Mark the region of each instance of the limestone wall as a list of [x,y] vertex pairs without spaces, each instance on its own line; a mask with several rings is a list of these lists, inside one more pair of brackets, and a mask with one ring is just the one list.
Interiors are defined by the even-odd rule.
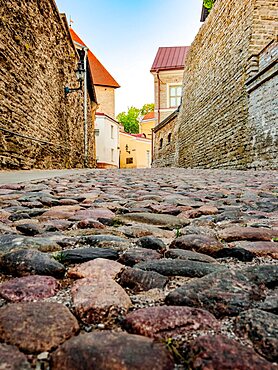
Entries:
[[251,136],[251,149],[250,156],[252,160],[251,166],[255,167],[278,168],[278,62],[278,42],[271,42],[259,55],[258,72],[251,78],[246,83],[249,98],[248,111],[248,124],[250,128]]
[[[277,151],[273,149],[267,150],[267,161],[266,157],[266,145],[270,146],[270,140],[264,140],[263,146],[258,143],[264,137],[256,135],[256,143],[254,147],[253,132],[254,125],[249,122],[254,113],[254,107],[261,98],[249,95],[246,82],[259,71],[259,55],[261,51],[271,40],[275,39],[275,13],[277,17],[278,3],[270,0],[218,0],[195,39],[190,49],[185,65],[183,88],[184,92],[183,102],[178,120],[178,134],[176,159],[176,165],[184,167],[221,168],[235,168],[242,169],[252,167],[274,168]],[[265,101],[270,101],[273,94],[273,87],[278,84],[272,80],[264,84],[256,94],[264,97]],[[272,116],[271,121],[265,116],[268,125],[277,124],[277,111],[276,118]],[[260,106],[264,104],[261,99]]]
[[101,86],[95,86],[95,87],[97,98],[97,99],[99,106],[97,111],[100,113],[103,113],[114,119],[115,119],[115,88],[111,87]]
[[[65,19],[61,17],[53,0],[0,0],[0,121],[0,168],[59,168],[82,167],[84,162],[83,121],[83,91],[70,94],[65,99],[64,92],[64,86],[77,87],[75,73],[77,58],[74,46],[71,40]],[[91,116],[91,103],[88,102],[89,165],[95,165],[94,147],[93,124]],[[13,133],[20,135],[16,137]]]
[[175,112],[168,117],[172,117],[165,120],[155,127],[153,135],[154,140],[153,147],[153,152],[152,167],[170,167],[174,166],[175,162],[176,140],[176,134],[175,130],[177,123],[177,117],[179,113]]

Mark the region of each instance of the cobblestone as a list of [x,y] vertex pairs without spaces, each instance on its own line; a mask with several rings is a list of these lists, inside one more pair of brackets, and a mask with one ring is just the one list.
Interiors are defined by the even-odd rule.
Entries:
[[[136,310],[158,307],[176,304],[173,298],[178,296],[179,306],[191,305],[189,310],[202,309],[214,316],[218,324],[208,332],[202,330],[202,320],[195,326],[193,321],[186,333],[174,334],[161,344],[174,358],[177,369],[183,362],[183,347],[190,347],[193,340],[208,334],[217,338],[219,334],[240,343],[238,356],[244,356],[244,347],[257,351],[264,359],[266,366],[272,367],[270,360],[275,358],[275,354],[260,351],[256,345],[233,327],[233,320],[241,315],[242,326],[246,317],[240,314],[247,308],[271,312],[270,321],[277,318],[278,214],[278,174],[274,171],[262,172],[248,171],[166,169],[127,170],[89,170],[68,176],[34,180],[28,183],[0,185],[0,287],[13,280],[23,270],[26,277],[38,271],[50,277],[52,273],[43,261],[48,260],[51,266],[58,265],[64,273],[58,275],[59,289],[52,297],[40,299],[41,308],[51,302],[66,306],[79,322],[80,332],[76,334],[77,341],[86,331],[95,334],[104,329],[111,333],[125,332],[125,316],[133,313],[136,327]],[[143,264],[161,264],[165,259],[175,272],[173,276],[165,277],[153,272],[147,272],[140,269],[140,264],[130,268],[127,262],[118,273],[106,274],[99,280],[103,287],[120,284],[113,294],[113,301],[118,302],[122,294],[126,296],[127,305],[122,309],[116,310],[108,305],[103,305],[100,314],[96,310],[89,322],[81,321],[80,314],[70,293],[80,283],[74,280],[86,276],[86,266],[92,266],[92,276],[94,276],[93,260],[103,258],[106,265],[122,261],[124,256],[134,256],[134,263],[146,260]],[[66,345],[43,346],[48,339],[29,338],[30,342],[36,341],[36,350],[28,349],[28,359],[33,366],[37,359],[37,348],[50,349],[49,358],[56,358]],[[112,297],[92,278],[82,280],[82,289],[94,291],[94,301]],[[206,270],[206,276],[196,273],[185,276],[176,275],[180,264],[186,265],[188,271],[200,266]],[[0,304],[3,312],[14,312],[16,303],[10,303],[3,294]],[[207,291],[194,291],[194,297],[190,300],[186,295],[189,288],[200,286],[209,281]],[[22,319],[22,327],[28,326],[28,320],[20,317],[6,317],[12,326]],[[18,338],[14,343],[18,349],[25,351],[25,338]],[[7,328],[7,333],[2,335],[3,345],[10,345],[8,338],[11,333]],[[226,306],[221,306],[221,289],[227,293]],[[16,263],[10,269],[10,255],[17,255]],[[31,268],[25,254],[34,256]],[[64,322],[57,312],[55,319],[59,325]],[[124,350],[119,355],[119,361],[126,356]],[[157,331],[164,331],[156,321]],[[214,273],[216,269],[226,270],[221,273]],[[131,337],[123,335],[123,342]],[[236,278],[228,280],[227,275]],[[175,327],[168,330],[175,333]],[[252,259],[247,257],[252,251]],[[213,283],[216,288],[211,292]],[[102,343],[93,343],[96,347]]]

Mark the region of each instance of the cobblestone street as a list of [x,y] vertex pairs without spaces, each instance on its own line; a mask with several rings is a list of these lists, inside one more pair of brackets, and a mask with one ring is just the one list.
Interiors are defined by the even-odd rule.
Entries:
[[171,369],[277,369],[278,353],[278,173],[274,171],[189,170],[177,168],[134,170],[93,170],[57,177],[0,185],[0,368],[29,369],[77,370],[86,362],[86,369],[166,370]]

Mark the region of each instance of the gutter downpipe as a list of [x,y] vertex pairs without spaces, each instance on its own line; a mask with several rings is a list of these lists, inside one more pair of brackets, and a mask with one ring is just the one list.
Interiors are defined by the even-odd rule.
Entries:
[[[158,89],[157,93],[158,97],[157,102],[158,102],[157,113],[158,113],[157,118],[157,126],[160,122],[160,87],[161,81],[159,75],[159,69],[156,70],[156,74],[158,81]],[[154,131],[152,128],[152,137],[151,154],[151,165],[153,162],[154,158]]]
[[152,165],[153,161],[154,157],[153,159],[154,153],[154,132],[152,127],[151,132],[152,132],[151,141],[151,167]]
[[84,68],[85,72],[84,85],[84,167],[87,168],[88,166],[88,131],[87,112],[87,56],[88,48],[86,47],[84,47],[85,54],[84,59]]
[[160,69],[156,70],[156,73],[158,81],[158,120],[157,124],[161,123],[160,122],[160,85],[161,81],[159,75],[159,70]]

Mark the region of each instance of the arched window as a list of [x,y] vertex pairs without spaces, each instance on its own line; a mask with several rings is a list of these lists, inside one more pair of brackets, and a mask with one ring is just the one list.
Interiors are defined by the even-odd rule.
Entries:
[[161,149],[163,145],[163,138],[161,138],[159,144],[160,142],[159,148]]
[[170,132],[167,137],[168,141],[168,145],[171,141],[171,137],[172,135]]

